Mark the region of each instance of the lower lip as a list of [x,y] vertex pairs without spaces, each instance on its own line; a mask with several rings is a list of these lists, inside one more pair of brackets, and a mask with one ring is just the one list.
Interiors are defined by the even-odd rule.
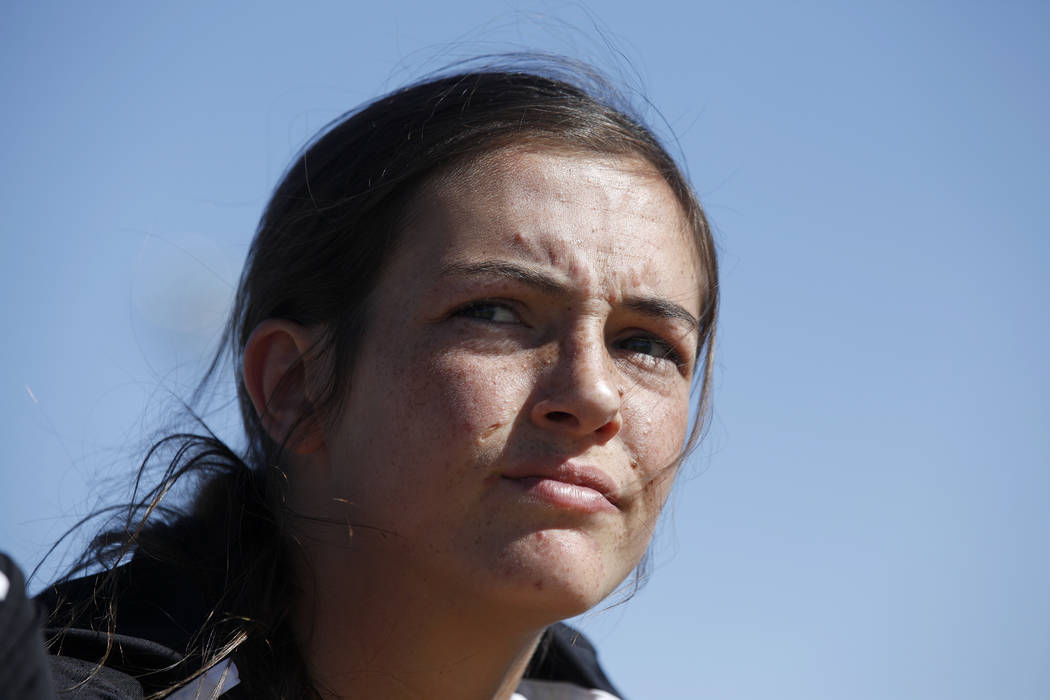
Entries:
[[535,500],[555,508],[587,513],[614,512],[619,509],[598,490],[583,486],[541,477],[511,478],[504,477],[504,481],[517,488]]

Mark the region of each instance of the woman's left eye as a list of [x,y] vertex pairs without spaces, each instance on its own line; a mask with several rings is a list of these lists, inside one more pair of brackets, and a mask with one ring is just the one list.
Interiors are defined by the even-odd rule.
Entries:
[[618,341],[618,347],[625,350],[658,359],[666,359],[678,365],[682,363],[677,352],[670,344],[655,337],[643,336],[632,336]]
[[459,309],[455,315],[463,317],[470,318],[496,323],[520,323],[519,316],[507,305],[499,302],[479,301],[467,305]]

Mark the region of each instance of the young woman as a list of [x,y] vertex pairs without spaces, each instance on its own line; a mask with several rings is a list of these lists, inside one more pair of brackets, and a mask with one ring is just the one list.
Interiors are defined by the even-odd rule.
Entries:
[[[534,70],[484,69],[440,77],[394,92],[340,119],[305,149],[278,186],[262,218],[242,276],[225,342],[236,367],[248,449],[239,455],[211,435],[173,435],[155,448],[171,462],[160,485],[128,510],[125,525],[99,538],[82,565],[103,565],[102,574],[59,582],[45,593],[55,685],[93,697],[352,698],[615,698],[588,645],[558,621],[596,606],[640,564],[683,455],[696,442],[706,403],[717,307],[716,255],[702,209],[676,164],[647,128],[620,108],[601,82]],[[182,510],[162,500],[177,479],[200,479],[196,497]],[[689,431],[691,392],[702,416]]]

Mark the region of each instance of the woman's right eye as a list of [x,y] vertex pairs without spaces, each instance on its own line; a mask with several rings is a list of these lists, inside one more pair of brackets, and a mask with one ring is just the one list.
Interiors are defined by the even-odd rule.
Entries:
[[501,324],[519,323],[520,319],[516,312],[511,309],[507,304],[490,301],[477,301],[460,308],[454,315],[469,318]]

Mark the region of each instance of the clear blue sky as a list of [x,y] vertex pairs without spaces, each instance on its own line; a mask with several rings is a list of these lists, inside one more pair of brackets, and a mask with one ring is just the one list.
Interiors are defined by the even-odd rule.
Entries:
[[0,12],[0,283],[6,339],[0,346],[0,465],[0,545],[30,569],[49,542],[96,501],[122,496],[141,449],[178,394],[187,394],[210,347],[259,212],[288,158],[314,130],[345,109],[459,56],[516,48],[553,49],[617,66],[594,22],[630,61],[638,81],[674,130],[721,244],[724,300],[712,431],[681,481],[657,543],[655,576],[630,603],[584,620],[615,680],[634,698],[1044,699],[1050,696],[1050,301],[1050,231],[1045,214],[1050,181],[1050,6],[1044,3],[595,2],[589,13],[576,4],[451,1],[440,3],[173,3],[161,8],[135,3],[5,3]]

